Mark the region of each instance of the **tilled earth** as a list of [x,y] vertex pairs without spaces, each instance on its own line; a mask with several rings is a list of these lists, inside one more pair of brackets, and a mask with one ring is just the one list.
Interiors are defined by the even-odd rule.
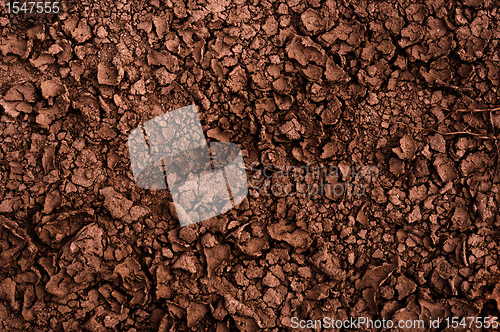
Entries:
[[[291,331],[292,318],[307,319],[364,317],[399,320],[498,316],[500,308],[499,204],[500,198],[499,150],[500,108],[500,10],[497,1],[384,1],[296,0],[269,2],[264,0],[112,1],[62,2],[59,14],[8,14],[5,6],[0,7],[0,135],[0,331]],[[236,143],[241,147],[247,169],[249,196],[235,209],[209,220],[181,228],[168,190],[145,190],[135,185],[126,138],[133,129],[151,118],[192,103],[196,104],[208,140]],[[268,188],[284,188],[297,179],[311,189],[323,176],[291,176],[282,169],[334,167],[341,171],[326,180],[337,188],[364,189],[312,195],[310,191],[292,195]]]

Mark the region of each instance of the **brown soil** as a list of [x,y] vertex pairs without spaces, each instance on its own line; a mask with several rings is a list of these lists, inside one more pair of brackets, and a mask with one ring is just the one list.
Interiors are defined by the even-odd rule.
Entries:
[[[500,12],[497,1],[372,1],[298,0],[270,2],[264,0],[136,1],[64,1],[58,14],[43,15],[7,14],[5,5],[0,8],[0,331],[288,331],[293,317],[305,319],[365,317],[396,320],[497,315],[500,309],[499,230],[500,175],[499,171],[500,89]],[[328,182],[364,186],[364,194],[286,195],[279,193],[258,194],[254,184],[246,200],[230,212],[181,229],[168,190],[143,190],[134,184],[126,138],[133,128],[155,116],[193,103],[197,105],[204,131],[211,140],[236,142],[243,151],[249,184],[256,179],[259,187],[288,184],[292,177],[263,177],[263,172],[307,165],[339,165],[341,173]],[[354,171],[360,166],[378,168],[378,176],[362,177]]]

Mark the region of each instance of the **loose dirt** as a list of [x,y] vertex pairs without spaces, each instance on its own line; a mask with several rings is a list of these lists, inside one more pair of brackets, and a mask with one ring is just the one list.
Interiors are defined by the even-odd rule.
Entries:
[[[500,11],[495,1],[374,1],[297,0],[270,2],[263,0],[120,1],[111,3],[99,0],[62,2],[59,14],[8,14],[4,5],[0,12],[0,331],[289,331],[294,317],[307,319],[364,317],[399,320],[497,316],[500,310],[499,233],[500,175],[499,171],[500,89]],[[133,129],[151,118],[193,103],[197,105],[202,126],[209,140],[236,143],[241,147],[247,169],[249,196],[235,210],[181,229],[168,190],[144,190],[134,184],[126,138]],[[324,179],[327,184],[352,191],[292,194],[270,190],[300,181],[306,187],[319,183],[319,177],[280,174],[285,167],[338,167],[339,172]],[[359,170],[372,167],[376,172],[364,177]]]

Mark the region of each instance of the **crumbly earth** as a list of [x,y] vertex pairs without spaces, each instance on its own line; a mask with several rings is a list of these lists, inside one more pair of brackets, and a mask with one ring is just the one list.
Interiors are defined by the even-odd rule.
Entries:
[[[395,321],[441,319],[440,331],[447,330],[443,318],[497,316],[500,310],[499,229],[500,176],[499,171],[500,89],[500,9],[496,0],[365,1],[315,0],[265,1],[227,0],[62,1],[59,14],[8,14],[5,5],[0,7],[0,331],[289,331],[294,317],[306,319],[365,317]],[[209,220],[181,228],[168,190],[144,190],[135,185],[126,138],[134,128],[153,117],[193,103],[197,105],[202,126],[209,140],[234,142],[241,147],[247,169],[249,196],[237,208]],[[261,188],[282,188],[295,180],[279,170],[308,165],[340,168],[340,173],[328,177],[329,184],[364,190],[311,195],[307,192],[295,195]],[[298,176],[308,189],[320,178]],[[374,170],[366,177],[360,169]]]

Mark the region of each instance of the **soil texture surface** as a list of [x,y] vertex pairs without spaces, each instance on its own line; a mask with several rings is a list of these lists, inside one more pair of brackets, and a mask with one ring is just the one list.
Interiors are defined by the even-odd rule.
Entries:
[[[392,331],[482,331],[477,325],[446,326],[446,317],[499,317],[500,308],[500,168],[500,5],[496,0],[365,1],[317,0],[268,1],[264,0],[63,1],[57,13],[13,13],[13,2],[2,0],[0,7],[0,331],[293,331],[322,331],[305,323],[329,318],[342,321],[364,317],[374,320],[425,321],[420,329],[396,328]],[[248,184],[248,196],[231,211],[182,228],[169,190],[143,189],[137,185],[131,169],[128,136],[137,127],[156,116],[195,103],[207,142],[232,142],[241,148]],[[351,330],[387,330],[360,326]],[[428,325],[439,317],[439,327]]]

